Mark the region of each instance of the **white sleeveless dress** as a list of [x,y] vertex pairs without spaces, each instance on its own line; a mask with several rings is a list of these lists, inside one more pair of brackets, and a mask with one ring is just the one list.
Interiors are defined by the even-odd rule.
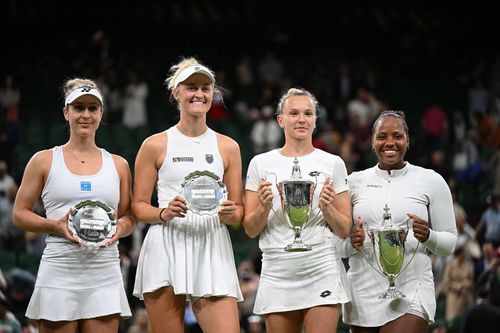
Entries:
[[[307,155],[298,157],[302,178],[317,182],[313,197],[310,218],[301,234],[303,242],[312,246],[312,250],[305,252],[288,252],[283,249],[294,240],[294,232],[285,221],[285,214],[282,209],[276,183],[291,177],[294,158],[280,154],[278,148],[268,152],[257,155],[249,162],[245,188],[256,193],[261,179],[266,179],[272,183],[273,199],[273,211],[270,212],[266,226],[259,237],[259,246],[263,253],[261,277],[259,284],[254,307],[254,313],[263,314],[299,310],[324,305],[345,303],[349,301],[345,269],[333,241],[334,235],[327,224],[318,205],[318,198],[327,175],[330,179],[336,194],[348,191],[346,166],[340,157],[317,149]],[[310,176],[311,172],[319,173],[318,177]]]
[[[82,248],[64,238],[48,234],[37,277],[35,288],[26,312],[27,317],[33,319],[44,319],[52,321],[69,321],[92,318],[114,314],[119,314],[123,317],[130,317],[131,313],[124,288],[120,267],[117,242],[103,249]],[[57,220],[64,216],[70,209],[83,200],[99,200],[116,211],[119,201],[119,177],[111,154],[101,148],[102,167],[96,174],[83,176],[72,174],[65,165],[62,146],[55,146],[53,150],[53,158],[49,175],[41,196],[48,218]]]
[[[133,295],[143,299],[143,294],[154,291],[162,287],[171,286],[176,294],[185,294],[187,299],[214,296],[222,296],[235,297],[239,302],[243,299],[239,286],[230,237],[226,226],[220,222],[217,214],[210,216],[200,216],[188,211],[186,218],[176,218],[160,224],[151,225],[143,242],[139,258]],[[209,129],[199,137],[186,137],[174,126],[167,130],[167,150],[164,162],[158,172],[157,188],[159,207],[166,207],[175,196],[180,194],[182,181],[190,172],[207,170],[214,173],[222,179],[224,172],[223,162],[219,152],[216,134],[213,130]]]

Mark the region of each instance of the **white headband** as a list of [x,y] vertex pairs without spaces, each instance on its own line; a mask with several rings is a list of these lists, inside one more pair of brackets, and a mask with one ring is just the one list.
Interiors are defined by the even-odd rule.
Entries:
[[65,105],[71,104],[73,102],[78,98],[84,95],[91,95],[95,97],[100,101],[101,105],[103,105],[103,98],[101,94],[96,88],[89,86],[83,86],[76,88],[69,94],[65,100]]
[[211,84],[215,82],[215,78],[211,71],[206,67],[202,65],[193,65],[183,69],[177,76],[174,81],[173,85],[174,89],[178,87],[178,85],[187,79],[192,75],[196,73],[204,74],[206,76],[211,80]]

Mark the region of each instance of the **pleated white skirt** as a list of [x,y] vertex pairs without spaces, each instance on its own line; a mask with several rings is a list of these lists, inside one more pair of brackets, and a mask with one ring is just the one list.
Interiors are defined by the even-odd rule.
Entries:
[[185,218],[175,218],[168,222],[150,226],[141,248],[138,264],[133,295],[142,299],[145,293],[152,292],[162,287],[171,286],[175,294],[183,294],[194,297],[226,296],[235,298],[239,301],[243,300],[239,285],[229,233],[226,226],[219,221],[218,216],[198,216],[189,211]]

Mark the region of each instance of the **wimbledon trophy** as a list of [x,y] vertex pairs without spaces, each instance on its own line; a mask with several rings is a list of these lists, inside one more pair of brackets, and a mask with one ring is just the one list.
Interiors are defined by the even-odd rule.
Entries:
[[97,201],[85,200],[76,205],[70,214],[68,220],[68,227],[73,236],[86,246],[99,247],[103,245],[112,238],[116,231],[116,218],[112,213],[111,208],[101,202]]
[[385,205],[384,210],[382,227],[376,228],[368,228],[368,235],[371,241],[374,254],[377,259],[379,270],[373,266],[369,260],[365,257],[369,264],[379,273],[387,277],[389,281],[389,289],[379,296],[379,299],[396,298],[402,298],[407,296],[395,287],[395,278],[408,266],[416,252],[412,256],[406,266],[402,268],[405,255],[405,243],[409,228],[408,223],[408,218],[406,228],[393,225],[389,207]]
[[227,190],[225,185],[218,176],[211,172],[206,170],[204,171],[195,171],[186,176],[184,181],[181,186],[181,193],[188,202],[188,208],[194,213],[200,215],[212,215],[218,212],[220,204],[227,199]]
[[[276,184],[280,197],[282,209],[285,216],[286,222],[293,230],[295,234],[294,241],[285,247],[285,251],[297,252],[300,251],[308,251],[312,249],[310,245],[304,243],[301,238],[301,231],[305,226],[309,219],[314,191],[317,183],[302,178],[298,159],[295,157],[291,178],[278,183],[276,179]],[[273,209],[274,215],[279,216]],[[269,173],[273,175],[277,178],[276,174]]]

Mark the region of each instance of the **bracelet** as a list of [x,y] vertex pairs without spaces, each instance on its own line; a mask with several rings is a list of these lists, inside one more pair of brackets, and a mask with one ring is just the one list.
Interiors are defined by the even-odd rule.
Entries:
[[168,222],[168,220],[163,219],[162,216],[163,211],[167,208],[165,207],[161,209],[159,215],[159,219],[163,222]]

